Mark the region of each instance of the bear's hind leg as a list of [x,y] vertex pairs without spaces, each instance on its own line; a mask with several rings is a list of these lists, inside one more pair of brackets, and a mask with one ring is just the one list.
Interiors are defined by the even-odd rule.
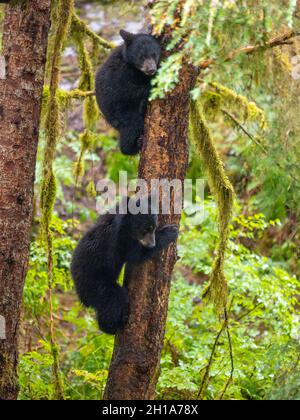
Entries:
[[125,288],[120,286],[116,283],[110,283],[105,286],[105,288],[101,287],[101,290],[99,290],[97,306],[95,308],[98,323],[100,330],[109,334],[115,334],[117,331],[122,329],[125,325],[127,323],[129,311],[129,304],[128,293]]
[[120,131],[120,148],[123,154],[128,155],[134,155],[138,154],[141,149],[142,145],[144,128],[144,121],[140,114],[136,114],[131,118],[131,122],[127,123],[126,127],[121,127],[119,131]]

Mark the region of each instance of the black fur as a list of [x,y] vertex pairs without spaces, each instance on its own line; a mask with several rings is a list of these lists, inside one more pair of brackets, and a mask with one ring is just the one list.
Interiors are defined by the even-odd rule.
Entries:
[[142,143],[142,139],[144,128],[144,119],[151,86],[150,82],[157,69],[161,53],[161,49],[158,43],[151,35],[139,34],[134,35],[124,31],[119,31],[124,40],[124,44],[114,50],[107,60],[98,71],[96,77],[96,96],[99,107],[106,120],[120,133],[120,147],[122,152],[127,155],[135,155],[140,151]]
[[151,258],[160,251],[167,247],[170,243],[176,240],[178,233],[178,228],[174,225],[167,225],[156,230],[157,222],[157,215],[134,215],[106,214],[101,216],[94,226],[84,235],[74,252],[71,269],[77,293],[84,306],[95,308],[100,329],[109,334],[114,334],[126,324],[128,317],[128,297],[127,290],[119,285],[117,281],[124,264],[139,264]]

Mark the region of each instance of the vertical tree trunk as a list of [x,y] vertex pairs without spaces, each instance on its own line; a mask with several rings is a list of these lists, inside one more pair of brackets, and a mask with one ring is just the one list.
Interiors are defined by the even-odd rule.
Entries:
[[0,399],[15,399],[18,393],[17,378],[17,366],[18,358],[17,339],[24,280],[27,268],[30,233],[32,217],[34,179],[39,128],[39,122],[46,55],[48,33],[50,24],[50,0],[27,0],[20,3],[16,6],[7,6],[4,26],[3,45],[3,51],[0,60],[1,69],[0,74],[0,231],[0,315],[5,322],[5,339],[3,330],[0,339]]
[[[155,388],[159,374],[159,366],[164,337],[172,270],[177,259],[175,244],[153,260],[143,265],[128,269],[125,278],[125,283],[129,290],[130,306],[130,315],[129,322],[125,329],[116,336],[114,351],[104,397],[109,400],[120,399],[126,400],[153,399],[155,394]],[[149,186],[151,179],[177,179],[184,180],[186,173],[188,161],[188,151],[187,136],[188,132],[189,94],[196,80],[197,70],[185,63],[182,69],[179,83],[174,91],[166,96],[165,100],[157,100],[150,103],[145,124],[145,136],[139,171],[139,178],[145,179]],[[168,223],[179,223],[181,217],[177,215],[159,216],[159,221],[161,225]]]

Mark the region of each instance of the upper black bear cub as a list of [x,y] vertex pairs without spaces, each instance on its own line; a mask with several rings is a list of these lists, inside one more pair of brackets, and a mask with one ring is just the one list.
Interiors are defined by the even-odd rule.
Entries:
[[144,129],[144,120],[146,109],[151,87],[151,77],[156,73],[161,55],[161,49],[159,44],[152,36],[144,34],[134,34],[121,30],[120,33],[125,43],[115,49],[96,74],[96,97],[100,109],[106,119],[120,134],[120,147],[122,152],[127,155],[134,155],[138,153],[141,148]]
[[112,215],[107,213],[99,218],[95,225],[81,239],[73,255],[71,271],[79,298],[84,305],[95,309],[100,329],[109,334],[114,334],[126,324],[129,310],[127,290],[119,285],[117,281],[124,264],[138,264],[152,258],[157,253],[167,247],[171,242],[175,241],[178,235],[178,229],[176,225],[166,225],[157,229],[157,216],[150,214],[139,214],[133,215],[129,213],[125,215],[121,214]]

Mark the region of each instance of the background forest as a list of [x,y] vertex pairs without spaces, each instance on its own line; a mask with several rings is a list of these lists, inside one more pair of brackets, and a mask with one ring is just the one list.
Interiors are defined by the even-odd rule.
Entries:
[[[205,218],[197,225],[189,214],[182,215],[178,245],[179,258],[173,273],[166,332],[156,393],[157,399],[300,400],[300,294],[299,231],[300,173],[300,39],[293,36],[268,49],[268,42],[283,33],[300,30],[300,4],[293,0],[269,1],[197,1],[185,0],[180,25],[176,20],[176,8],[180,2],[161,0],[151,10],[152,22],[158,35],[166,24],[172,28],[172,39],[167,50],[181,44],[163,63],[153,84],[152,99],[161,98],[177,84],[185,53],[194,65],[200,65],[202,70],[191,96],[198,104],[236,194],[225,261],[225,273],[229,287],[227,320],[219,317],[213,306],[203,301],[203,293],[208,283],[218,241],[218,207],[210,184],[205,184]],[[98,399],[103,395],[115,338],[99,332],[93,314],[80,306],[74,291],[69,269],[72,252],[79,238],[97,218],[95,183],[105,177],[117,182],[119,171],[127,171],[129,178],[136,178],[139,159],[121,155],[117,143],[117,135],[98,114],[93,96],[82,93],[94,91],[94,72],[110,51],[112,45],[120,43],[119,28],[137,32],[147,27],[145,1],[76,1],[76,16],[60,49],[63,53],[58,93],[58,120],[53,120],[59,133],[58,141],[52,146],[53,160],[55,203],[52,216],[47,218],[49,197],[45,197],[45,169],[49,161],[49,124],[47,112],[50,100],[51,58],[55,52],[54,34],[60,19],[54,6],[49,42],[35,187],[34,219],[31,240],[29,268],[24,289],[19,362],[20,399],[53,399],[57,394],[57,380],[65,399]],[[206,163],[194,142],[191,129],[188,179],[207,179]],[[53,248],[53,275],[49,280],[49,255],[42,230],[48,222]],[[248,54],[239,48],[250,45],[260,45]]]

